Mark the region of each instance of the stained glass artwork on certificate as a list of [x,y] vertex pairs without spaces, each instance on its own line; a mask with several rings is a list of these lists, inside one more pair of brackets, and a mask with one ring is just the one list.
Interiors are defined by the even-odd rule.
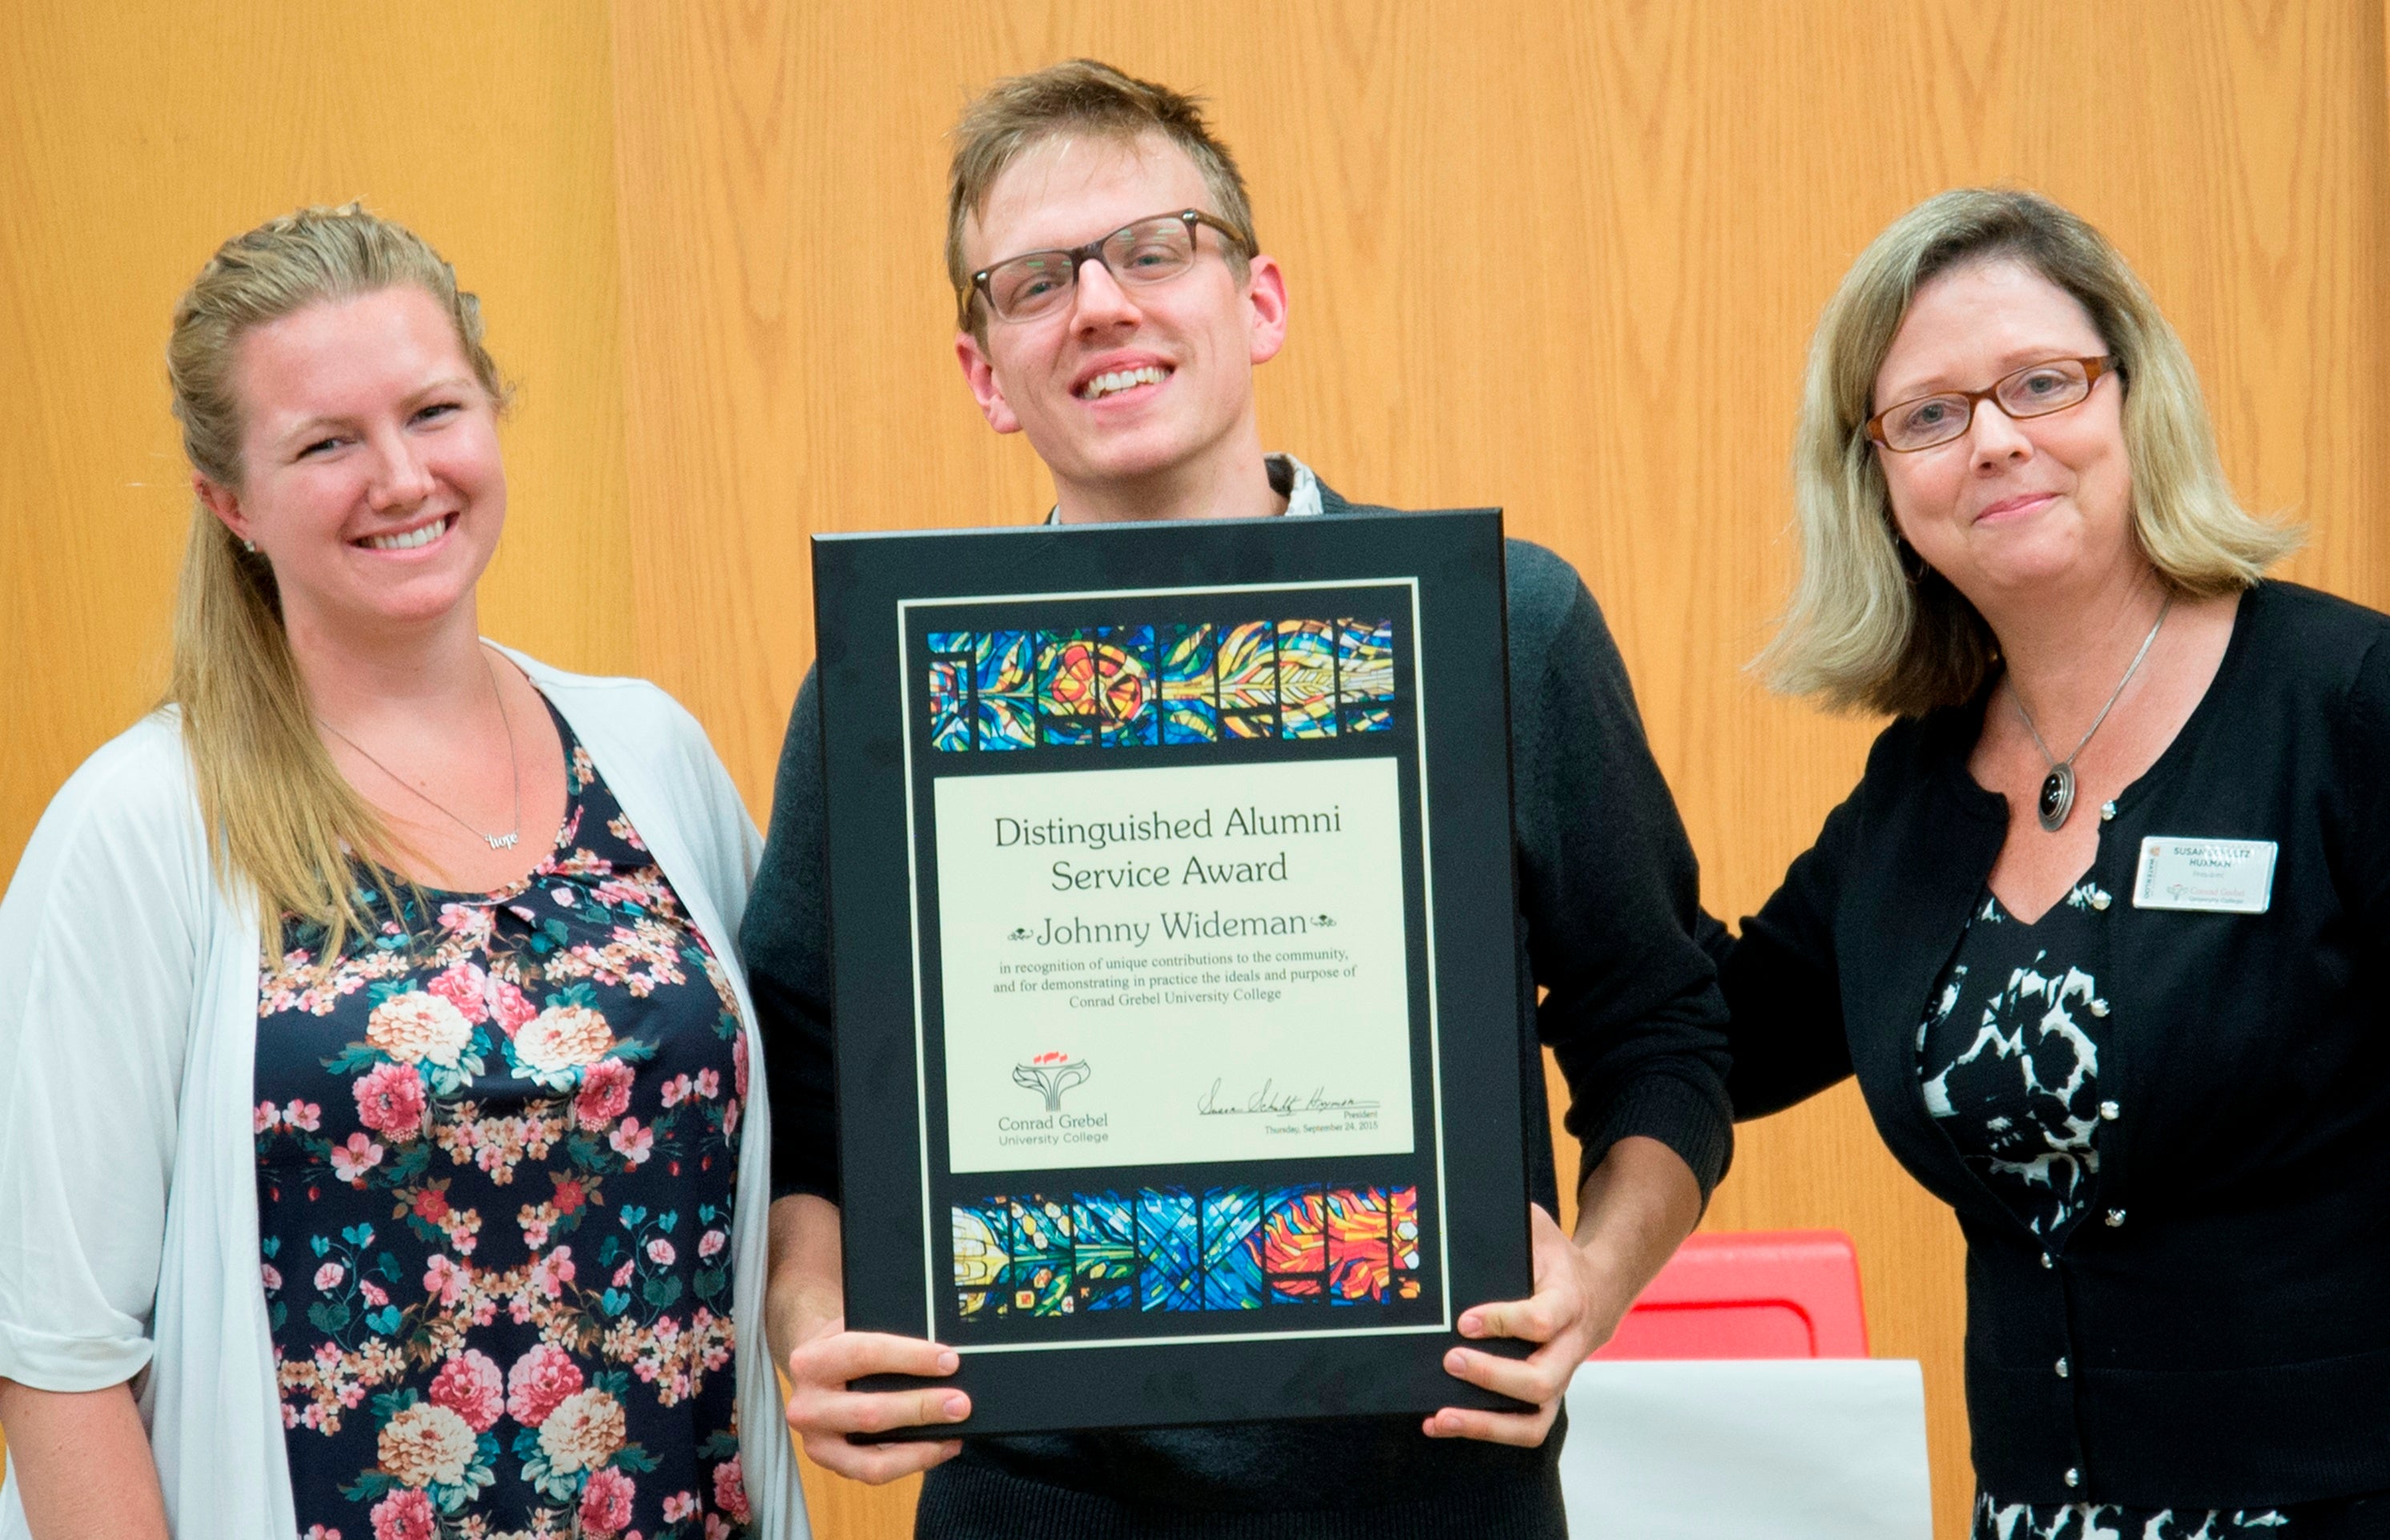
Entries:
[[1108,1310],[1219,1312],[1291,1305],[1381,1303],[1419,1298],[1420,1232],[1417,1187],[1335,1187],[1317,1184],[1266,1189],[1244,1186],[1043,1196],[996,1197],[952,1208],[953,1277],[958,1312],[965,1322]]
[[1278,626],[1279,682],[1281,736],[1289,739],[1334,736],[1338,709],[1337,665],[1338,625],[1334,621],[1281,621]]
[[1104,747],[1150,746],[1157,742],[1162,713],[1157,690],[1159,671],[1154,655],[1154,626],[1141,625],[1103,627],[1098,651],[1101,696],[1100,741]]
[[1385,731],[1392,729],[1395,691],[1392,621],[1361,621],[1349,619],[1338,622],[1339,714],[1344,733]]
[[1218,743],[1225,738],[1299,740],[1392,729],[1397,706],[1392,620],[1290,619],[1218,623],[1124,624],[1061,630],[931,633],[928,688],[932,748],[942,752],[1066,747],[1141,747]]
[[1211,623],[1161,627],[1163,637],[1160,658],[1163,741],[1172,745],[1217,742],[1220,733],[1214,660],[1217,648],[1216,630]]

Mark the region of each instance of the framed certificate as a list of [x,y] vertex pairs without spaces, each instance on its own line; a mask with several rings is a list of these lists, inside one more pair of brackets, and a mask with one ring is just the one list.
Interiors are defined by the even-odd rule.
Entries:
[[957,1349],[972,1434],[1510,1405],[1443,1372],[1461,1308],[1530,1292],[1520,1046],[1525,993],[1515,942],[1500,517],[1483,511],[815,538],[849,1328],[932,1338]]

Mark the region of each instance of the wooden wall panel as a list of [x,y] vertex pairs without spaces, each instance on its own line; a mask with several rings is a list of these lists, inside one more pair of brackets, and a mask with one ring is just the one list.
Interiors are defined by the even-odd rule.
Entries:
[[[1291,346],[1262,376],[1265,434],[1351,494],[1414,505],[1502,502],[1516,530],[1574,559],[1611,614],[1720,912],[1753,908],[1855,776],[1873,727],[1763,697],[1743,675],[1788,580],[1784,454],[1809,325],[1850,259],[1891,216],[1938,187],[1994,178],[2040,186],[2099,222],[2128,252],[2185,335],[2208,383],[2234,481],[2255,506],[2294,510],[2315,533],[2291,573],[2380,605],[2390,598],[2390,554],[2371,507],[2384,487],[2380,244],[2385,155],[2384,8],[2368,1],[2296,6],[2217,0],[2086,8],[1957,5],[1368,4],[889,4],[865,10],[756,2],[733,7],[614,9],[633,510],[645,666],[700,712],[754,806],[764,809],[787,704],[811,654],[804,536],[817,530],[1019,521],[1042,512],[1051,491],[1022,443],[987,434],[955,375],[940,255],[944,131],[968,95],[995,76],[1083,52],[1207,93],[1255,189],[1260,233],[1291,275]],[[1925,1361],[1941,1529],[1961,1534],[1970,1483],[1959,1376],[1960,1244],[1949,1217],[1891,1164],[1849,1087],[1745,1131],[1713,1226],[1840,1225],[1859,1238],[1877,1351]],[[819,1518],[838,1535],[898,1535],[911,1497],[816,1482]]]
[[31,0],[0,7],[0,871],[11,870],[42,805],[76,763],[152,704],[164,683],[168,619],[190,507],[187,473],[169,411],[161,357],[172,305],[219,241],[293,206],[361,199],[430,237],[483,299],[491,346],[520,388],[507,434],[512,527],[483,591],[488,631],[569,666],[626,672],[635,662],[623,451],[610,74],[602,14],[568,0],[493,8],[390,4],[292,7],[254,0],[208,6]]

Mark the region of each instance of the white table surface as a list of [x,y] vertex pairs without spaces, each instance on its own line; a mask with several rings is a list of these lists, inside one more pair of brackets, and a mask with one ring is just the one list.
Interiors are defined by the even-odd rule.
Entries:
[[1931,1540],[1931,1495],[1921,1369],[1914,1359],[1819,1359],[1753,1361],[1596,1361],[1581,1367],[1568,1394],[1569,1431],[1561,1461],[1571,1534],[1581,1540]]

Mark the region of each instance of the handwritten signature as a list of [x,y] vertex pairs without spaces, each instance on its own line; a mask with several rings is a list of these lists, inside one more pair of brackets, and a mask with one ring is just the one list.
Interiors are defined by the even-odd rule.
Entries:
[[1274,1079],[1266,1081],[1240,1103],[1232,1097],[1223,1098],[1223,1081],[1216,1078],[1197,1101],[1197,1112],[1204,1116],[1257,1114],[1282,1116],[1293,1113],[1340,1111],[1351,1113],[1375,1112],[1381,1105],[1376,1099],[1331,1096],[1322,1087],[1315,1087],[1308,1093],[1277,1091]]

